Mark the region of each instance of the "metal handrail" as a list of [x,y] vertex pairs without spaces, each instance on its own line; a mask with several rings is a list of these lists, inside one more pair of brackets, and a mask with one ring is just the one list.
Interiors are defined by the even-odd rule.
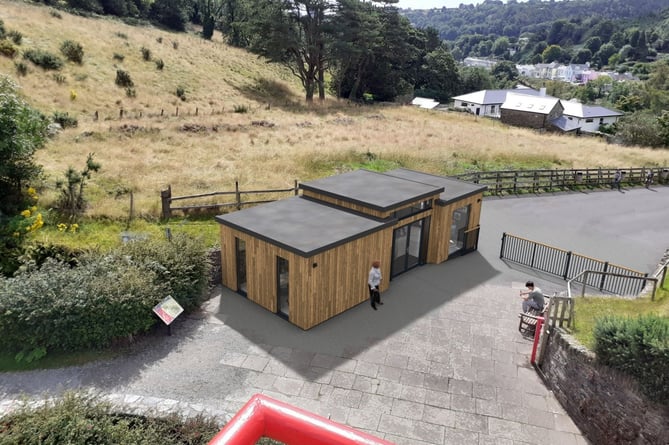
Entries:
[[[581,298],[585,296],[585,289],[587,285],[588,275],[592,273],[597,274],[608,276],[614,276],[623,278],[642,279],[645,283],[649,281],[653,282],[653,290],[651,296],[651,301],[654,301],[657,286],[658,278],[652,277],[643,277],[631,275],[621,274],[610,272],[591,270],[584,270],[572,278],[567,281],[567,290],[569,298],[573,298],[571,290],[571,282],[576,280],[583,275],[585,276],[582,282]],[[665,266],[665,274],[666,272],[666,264]]]

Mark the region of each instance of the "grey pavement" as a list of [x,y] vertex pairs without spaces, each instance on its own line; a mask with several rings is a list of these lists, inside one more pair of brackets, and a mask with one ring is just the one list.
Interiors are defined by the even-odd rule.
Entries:
[[484,200],[479,251],[439,265],[425,265],[395,278],[382,300],[386,303],[375,312],[365,303],[305,332],[229,290],[218,287],[201,312],[176,321],[169,336],[159,332],[132,346],[122,357],[71,368],[0,374],[0,413],[14,408],[22,397],[39,400],[72,389],[92,391],[133,412],[178,410],[186,415],[206,413],[227,421],[254,393],[262,393],[398,444],[577,444],[588,443],[529,364],[530,342],[517,333],[518,290],[530,276],[547,292],[564,290],[564,282],[511,265],[499,260],[500,234],[507,232],[649,272],[653,270],[669,244],[669,188],[660,187],[653,190],[637,189],[618,192],[578,193]]

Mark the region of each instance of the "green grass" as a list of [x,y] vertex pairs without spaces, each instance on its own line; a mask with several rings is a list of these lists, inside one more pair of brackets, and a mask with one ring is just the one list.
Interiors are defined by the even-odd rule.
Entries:
[[635,317],[644,314],[656,313],[661,316],[669,317],[669,279],[666,279],[663,288],[658,287],[655,300],[651,301],[650,296],[636,299],[625,299],[610,297],[584,297],[575,299],[575,322],[574,335],[579,342],[590,349],[594,346],[593,330],[597,319],[606,316]]
[[220,243],[219,232],[219,226],[212,215],[204,217],[194,217],[176,218],[163,222],[153,222],[141,219],[134,219],[130,225],[123,221],[86,220],[79,223],[77,229],[73,232],[70,225],[64,230],[59,230],[56,223],[51,223],[47,220],[46,224],[33,235],[33,240],[39,242],[47,244],[64,245],[74,249],[86,250],[91,249],[108,250],[122,244],[122,235],[127,234],[139,237],[166,237],[166,228],[169,228],[172,234],[183,233],[202,238],[207,246],[216,246]]

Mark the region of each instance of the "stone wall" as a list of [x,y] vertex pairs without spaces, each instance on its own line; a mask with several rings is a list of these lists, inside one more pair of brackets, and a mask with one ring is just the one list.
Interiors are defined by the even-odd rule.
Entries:
[[516,110],[502,109],[501,112],[501,120],[504,124],[523,127],[527,127],[535,129],[540,129],[546,127],[546,115]]
[[551,332],[546,348],[541,369],[548,385],[569,415],[587,438],[594,444],[669,444],[669,405],[662,406],[649,402],[637,389],[633,380],[611,369],[596,364],[594,354],[577,343],[574,339],[559,328],[555,328]]

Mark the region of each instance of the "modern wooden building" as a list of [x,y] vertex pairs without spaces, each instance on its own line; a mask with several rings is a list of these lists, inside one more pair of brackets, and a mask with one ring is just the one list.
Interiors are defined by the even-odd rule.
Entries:
[[367,278],[371,262],[376,259],[380,260],[384,279],[381,286],[382,291],[387,289],[392,278],[421,264],[442,262],[477,248],[482,196],[486,186],[404,169],[382,173],[360,170],[300,184],[301,195],[215,217],[221,226],[222,281],[224,285],[303,329],[308,329],[363,302],[368,300]]

